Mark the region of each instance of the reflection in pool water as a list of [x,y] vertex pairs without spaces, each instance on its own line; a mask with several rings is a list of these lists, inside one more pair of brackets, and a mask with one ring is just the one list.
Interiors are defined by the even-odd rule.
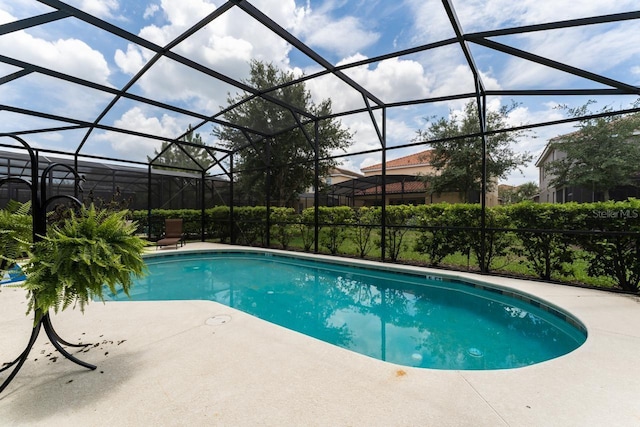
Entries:
[[[437,369],[502,369],[526,366],[569,353],[585,341],[586,333],[565,321],[556,310],[554,315],[538,303],[534,304],[474,285],[432,276],[396,273],[260,253],[223,253],[186,254],[146,258],[150,274],[133,285],[132,300],[171,300],[204,299],[218,302],[288,328],[356,352],[398,364]],[[111,296],[115,300],[127,300],[126,295]]]

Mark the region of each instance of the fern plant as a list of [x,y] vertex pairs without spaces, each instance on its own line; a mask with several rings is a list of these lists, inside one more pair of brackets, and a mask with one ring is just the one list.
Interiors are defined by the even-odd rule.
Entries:
[[21,203],[16,201],[10,200],[5,209],[0,210],[0,273],[2,273],[10,268],[15,264],[17,259],[24,255],[27,252],[32,240],[32,218],[30,214],[31,202]]
[[126,211],[112,213],[104,210],[96,210],[92,204],[89,208],[82,208],[79,214],[72,214],[62,225],[50,227],[43,239],[33,245],[30,261],[25,266],[27,277],[24,286],[28,292],[28,311],[34,311],[36,322],[51,309],[57,312],[76,305],[84,312],[84,307],[94,298],[104,301],[103,291],[106,284],[111,292],[116,293],[116,286],[120,285],[127,296],[135,277],[141,277],[145,271],[145,265],[141,255],[146,242],[134,235],[136,226],[125,220]]

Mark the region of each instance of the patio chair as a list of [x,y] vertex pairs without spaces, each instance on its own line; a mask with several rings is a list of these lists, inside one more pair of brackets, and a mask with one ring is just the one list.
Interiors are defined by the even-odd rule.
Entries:
[[179,243],[182,247],[184,243],[183,227],[183,223],[182,219],[165,219],[165,232],[164,237],[156,242],[156,251],[158,247],[175,245],[176,250]]

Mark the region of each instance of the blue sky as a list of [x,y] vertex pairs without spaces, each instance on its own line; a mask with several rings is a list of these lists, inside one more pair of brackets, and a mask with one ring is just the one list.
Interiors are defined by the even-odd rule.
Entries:
[[[331,63],[344,64],[454,36],[440,0],[357,1],[335,0],[318,1],[256,0],[251,3]],[[67,19],[0,36],[0,54],[114,88],[123,87],[152,56],[152,52],[76,20]],[[496,41],[633,85],[640,85],[640,33],[637,20],[619,23],[502,37]],[[292,72],[309,74],[322,69],[318,64],[280,39],[236,7],[173,49],[177,53],[241,80],[247,77],[249,59],[266,60]],[[473,91],[473,81],[460,48],[451,46],[349,69],[346,73],[385,103]],[[472,32],[637,10],[637,0],[600,1],[584,0],[452,0],[464,31]],[[204,0],[70,0],[66,3],[163,46],[224,3]],[[1,103],[93,122],[113,97],[35,73],[0,86]],[[226,104],[227,93],[236,89],[168,59],[159,61],[130,91],[162,102],[211,114]],[[604,86],[472,44],[471,49],[487,89],[599,88]],[[103,124],[177,138],[195,118],[121,99],[103,120]],[[389,147],[410,143],[418,129],[426,127],[425,117],[443,116],[460,111],[465,101],[460,101],[388,110],[387,134]],[[143,160],[158,146],[158,142],[111,132],[95,131],[83,147],[82,153]],[[583,105],[587,98],[538,97],[514,100],[522,103],[508,119],[515,125],[563,118],[557,104]],[[315,100],[331,97],[335,112],[363,106],[362,97],[336,78],[328,77],[307,84]],[[0,24],[49,12],[53,9],[33,0],[0,0]],[[380,147],[368,115],[342,118],[342,123],[356,133],[351,153]],[[27,137],[34,146],[62,150],[73,150],[84,136],[85,131],[59,131]],[[514,146],[517,151],[530,151],[536,158],[549,138],[572,130],[571,124],[540,129]],[[57,126],[61,123],[4,112],[0,112],[0,132]],[[376,154],[347,157],[343,166],[353,170],[381,161]],[[596,109],[609,105],[625,108],[638,97],[597,98]],[[524,174],[514,173],[507,181],[513,184],[538,179],[533,163],[524,169]],[[0,78],[20,69],[0,63]],[[206,142],[215,144],[210,127],[199,130]],[[490,108],[511,103],[512,99],[491,98]],[[390,151],[389,158],[410,154],[410,148]]]

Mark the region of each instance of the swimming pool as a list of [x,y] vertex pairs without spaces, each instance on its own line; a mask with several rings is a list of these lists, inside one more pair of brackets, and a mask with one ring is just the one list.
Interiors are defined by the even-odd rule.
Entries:
[[15,283],[20,282],[25,280],[26,278],[20,266],[16,264],[6,271],[0,277],[0,286],[7,284]]
[[[372,267],[330,262],[266,252],[223,251],[219,252],[179,253],[145,258],[150,274],[134,283],[131,294],[131,300],[180,300],[201,299],[215,301],[285,327],[338,346],[375,358],[403,365],[427,368],[472,370],[517,368],[559,357],[572,351],[586,341],[586,329],[571,315],[531,297],[511,290],[495,288],[478,282],[464,282],[417,271],[384,271],[388,266]],[[129,300],[125,295],[109,295],[110,300]]]

